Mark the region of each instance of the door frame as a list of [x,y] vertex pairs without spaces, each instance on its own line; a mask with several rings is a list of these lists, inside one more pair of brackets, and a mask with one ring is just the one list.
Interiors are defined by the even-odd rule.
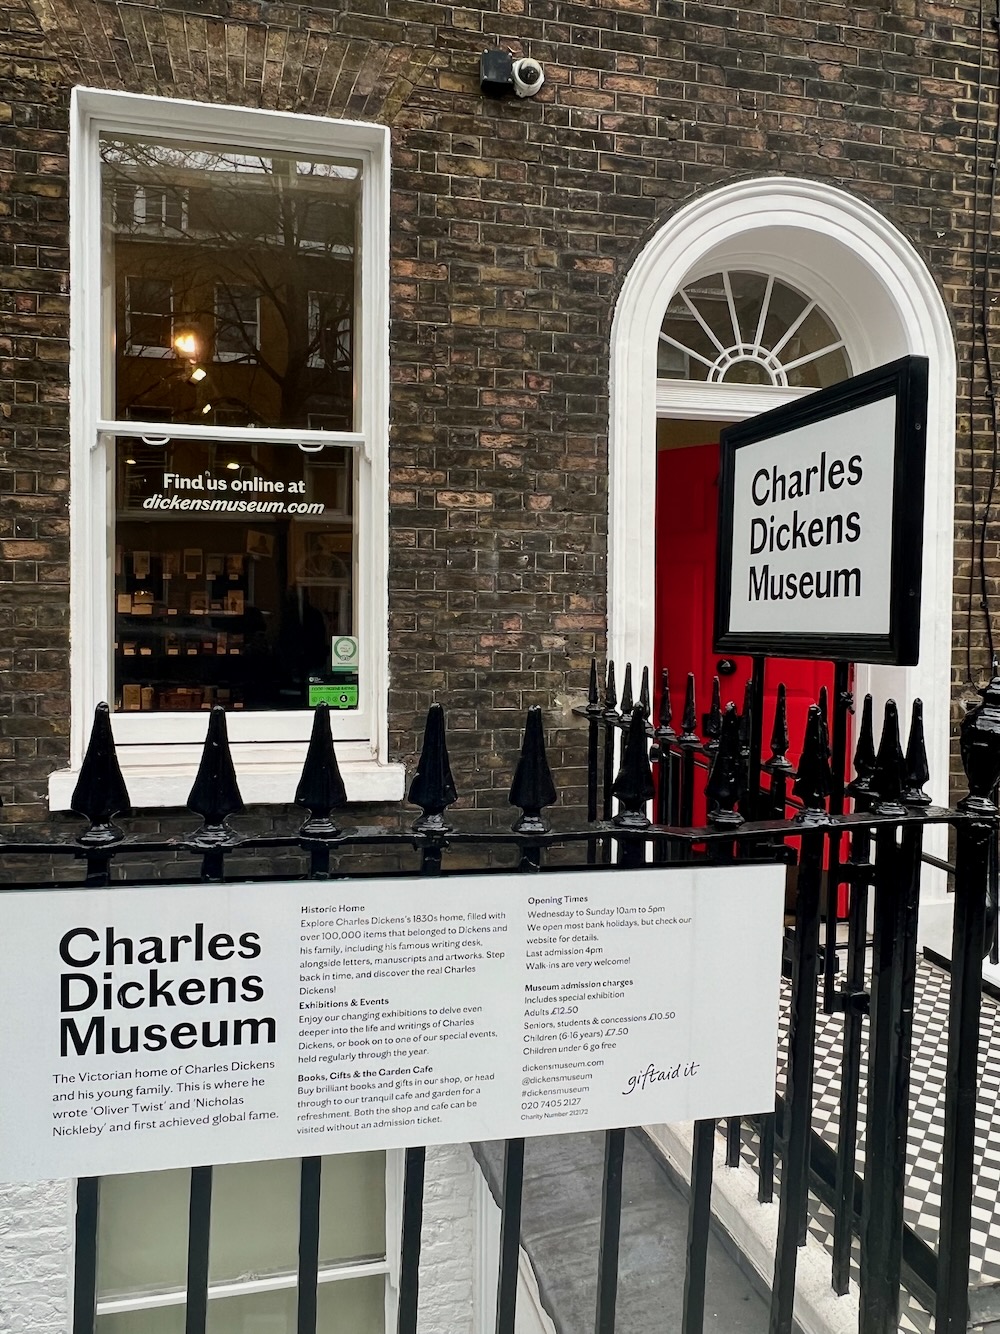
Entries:
[[[905,718],[915,697],[923,698],[933,800],[945,805],[948,797],[954,516],[955,344],[947,312],[934,278],[909,240],[873,207],[837,188],[818,182],[777,176],[736,182],[691,200],[661,226],[637,257],[622,284],[613,319],[610,349],[609,485],[609,655],[619,664],[652,662],[655,595],[655,440],[657,416],[739,420],[787,400],[787,390],[657,380],[657,337],[669,300],[682,284],[723,267],[771,271],[817,300],[841,331],[855,373],[912,353],[930,360],[920,659],[915,667],[859,666],[855,677],[858,694],[872,693],[878,704],[893,696]],[[950,905],[943,876],[926,876],[921,940],[950,953]],[[943,835],[926,840],[935,853],[943,853]]]

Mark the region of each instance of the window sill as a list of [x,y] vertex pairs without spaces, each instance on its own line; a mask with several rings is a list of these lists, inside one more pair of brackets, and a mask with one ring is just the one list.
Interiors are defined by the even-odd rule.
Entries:
[[[190,762],[131,764],[120,756],[121,768],[133,807],[137,809],[185,807],[197,771],[198,757],[194,756]],[[273,762],[239,763],[238,755],[234,754],[240,791],[246,805],[292,803],[301,773],[301,763]],[[405,792],[405,767],[401,764],[384,764],[368,760],[340,760],[340,767],[350,803],[400,801]],[[49,811],[67,811],[79,776],[79,769],[63,769],[50,774],[48,786]]]

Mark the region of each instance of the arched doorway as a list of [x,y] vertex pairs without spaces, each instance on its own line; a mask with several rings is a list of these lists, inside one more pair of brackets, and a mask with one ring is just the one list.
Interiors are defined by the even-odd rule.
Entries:
[[[723,705],[729,698],[739,702],[752,670],[752,660],[731,655],[716,658],[711,649],[718,507],[719,435],[726,420],[694,418],[684,410],[691,386],[763,388],[789,400],[849,378],[853,370],[844,337],[818,300],[768,271],[725,268],[707,274],[691,273],[669,302],[659,334],[658,377],[656,548],[654,681],[661,667],[669,668],[675,714],[680,714],[687,672],[694,673],[697,698],[706,704],[714,676],[721,678]],[[792,761],[796,761],[809,705],[816,700],[822,687],[833,689],[833,667],[828,663],[769,660],[764,685],[766,727],[772,717],[777,683],[786,685]]]
[[[948,783],[954,463],[955,350],[950,324],[935,281],[908,239],[874,209],[841,190],[813,181],[771,177],[731,184],[688,203],[660,228],[637,258],[623,284],[615,312],[611,338],[609,557],[609,654],[618,662],[651,663],[655,616],[655,500],[657,422],[660,418],[736,421],[786,401],[789,387],[704,380],[668,381],[658,375],[659,334],[669,303],[686,284],[712,273],[742,271],[769,274],[816,301],[836,327],[855,373],[910,353],[929,357],[930,375],[923,561],[923,608],[919,665],[909,668],[859,667],[855,683],[860,694],[868,690],[880,701],[892,695],[905,711],[915,696],[924,699],[933,797],[944,802]],[[943,945],[950,911],[943,882],[928,882],[921,928],[926,939]]]

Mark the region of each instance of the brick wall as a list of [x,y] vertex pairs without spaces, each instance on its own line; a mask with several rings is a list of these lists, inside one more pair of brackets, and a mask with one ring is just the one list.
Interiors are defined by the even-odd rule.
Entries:
[[73,1190],[69,1182],[50,1182],[35,1186],[0,1186],[0,1334],[67,1334],[71,1305],[71,1269]]
[[[71,83],[387,122],[392,128],[391,740],[395,756],[412,758],[415,727],[432,698],[448,699],[452,759],[466,804],[493,810],[504,801],[527,704],[547,706],[555,763],[577,757],[566,711],[583,693],[590,656],[604,647],[608,340],[616,292],[635,254],[681,201],[742,174],[799,173],[842,186],[874,205],[910,237],[938,278],[955,320],[961,364],[955,671],[956,700],[964,690],[971,443],[980,457],[979,496],[992,443],[980,370],[968,419],[976,114],[984,111],[983,140],[992,136],[997,60],[990,46],[980,70],[978,6],[897,0],[892,6],[764,0],[750,8],[672,0],[607,0],[587,5],[551,0],[491,0],[467,6],[411,0],[299,5],[246,0],[122,3],[105,0],[0,0],[0,63],[7,100],[0,105],[0,230],[3,402],[0,424],[0,592],[3,792],[7,823],[39,818],[47,773],[65,761],[67,666],[67,103]],[[478,94],[478,55],[485,45],[506,45],[544,61],[547,82],[536,99],[491,101]],[[982,613],[974,611],[969,639],[976,678],[988,659]],[[1000,547],[987,542],[989,589],[994,592]],[[574,767],[565,786],[578,796],[580,771]]]

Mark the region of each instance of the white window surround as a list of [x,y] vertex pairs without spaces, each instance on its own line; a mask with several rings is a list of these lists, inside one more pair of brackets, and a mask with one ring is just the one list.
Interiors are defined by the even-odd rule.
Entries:
[[[266,151],[329,154],[333,148],[361,159],[363,175],[359,357],[354,432],[272,431],[268,438],[296,443],[350,445],[361,451],[357,506],[368,569],[359,591],[358,634],[363,646],[360,708],[330,719],[350,801],[397,800],[403,795],[404,768],[387,760],[388,608],[388,268],[389,130],[380,125],[78,88],[72,94],[70,165],[72,306],[70,344],[71,697],[70,766],[49,776],[49,809],[67,809],[79,772],[97,702],[110,698],[113,602],[110,533],[113,521],[109,446],[100,448],[102,390],[100,352],[109,292],[100,290],[101,193],[98,135],[126,129],[149,137],[213,139]],[[177,736],[176,715],[113,714],[113,725],[123,773],[135,807],[184,805],[200,758],[200,738]],[[288,802],[294,794],[312,721],[311,711],[269,714],[233,711],[226,717],[241,791],[246,802]],[[263,431],[170,426],[173,437],[261,440]]]
[[[678,210],[645,246],[625,279],[616,306],[611,335],[609,474],[609,655],[619,664],[652,662],[655,582],[655,447],[657,417],[740,420],[796,396],[770,387],[695,384],[656,379],[658,333],[669,301],[679,287],[728,266],[773,273],[816,300],[842,333],[855,373],[912,353],[930,359],[923,557],[923,590],[919,664],[908,668],[858,666],[856,692],[871,692],[878,704],[893,696],[905,720],[914,697],[924,700],[932,796],[944,805],[948,795],[953,583],[955,346],[947,311],[933,276],[907,238],[876,210],[842,190],[812,180],[770,177],[737,182],[696,198]],[[943,878],[927,877],[921,917],[922,939],[949,953],[947,923],[950,913]],[[939,831],[928,831],[927,849],[943,855]]]

